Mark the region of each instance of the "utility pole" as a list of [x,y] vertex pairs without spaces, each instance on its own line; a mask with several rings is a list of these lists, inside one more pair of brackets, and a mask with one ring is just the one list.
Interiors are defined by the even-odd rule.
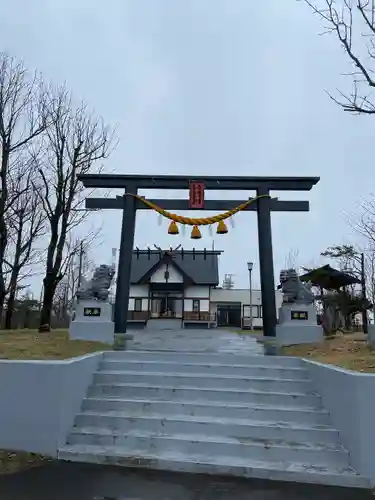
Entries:
[[43,298],[44,292],[44,284],[42,281],[42,285],[40,293],[39,304],[39,312],[41,311],[42,307]]
[[[77,287],[74,294],[73,295],[73,303],[77,292],[81,286],[83,266],[83,259],[84,251],[83,246],[83,242],[81,239],[79,249],[79,261],[78,276],[78,280]],[[79,301],[79,300],[80,299],[76,298],[78,304]],[[74,286],[73,284],[73,288],[75,288]]]
[[80,243],[79,258],[79,267],[78,280],[77,289],[79,289],[81,285],[82,276],[83,258],[84,253],[83,246],[83,242],[82,239]]
[[249,294],[250,302],[249,300],[250,319],[249,326],[251,332],[253,329],[253,314],[252,295],[252,274],[253,266],[254,266],[253,262],[249,262],[247,263],[249,275]]
[[363,333],[367,334],[368,332],[368,323],[367,308],[365,307],[366,301],[366,290],[365,269],[365,257],[363,251],[361,254],[361,286],[363,306],[362,311],[362,323]]
[[234,285],[234,283],[233,278],[234,274],[225,274],[224,277],[222,288],[225,289],[233,289]]

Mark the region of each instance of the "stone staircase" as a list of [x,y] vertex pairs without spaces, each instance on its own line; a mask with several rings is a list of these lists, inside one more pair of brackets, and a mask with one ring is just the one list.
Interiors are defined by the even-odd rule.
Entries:
[[87,394],[65,446],[59,450],[59,458],[64,460],[197,473],[203,473],[357,487],[369,487],[369,483],[350,467],[348,451],[341,445],[338,431],[331,427],[329,415],[322,407],[321,398],[314,391],[307,371],[300,360],[286,357],[245,356],[232,354],[217,354],[127,351],[105,353],[100,367]]

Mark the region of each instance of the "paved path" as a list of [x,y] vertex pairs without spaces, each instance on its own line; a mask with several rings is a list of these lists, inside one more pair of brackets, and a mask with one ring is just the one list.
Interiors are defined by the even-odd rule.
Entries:
[[241,335],[234,332],[220,328],[215,329],[190,329],[168,330],[157,330],[151,331],[147,329],[138,331],[130,331],[134,336],[134,340],[129,343],[128,348],[132,350],[152,350],[206,353],[228,353],[250,355],[263,355],[263,346],[249,335]]
[[165,473],[139,470],[71,463],[53,463],[45,466],[9,476],[0,476],[0,500],[195,500],[337,500],[372,500],[370,494],[364,491],[307,485],[248,480],[231,480],[214,477]]

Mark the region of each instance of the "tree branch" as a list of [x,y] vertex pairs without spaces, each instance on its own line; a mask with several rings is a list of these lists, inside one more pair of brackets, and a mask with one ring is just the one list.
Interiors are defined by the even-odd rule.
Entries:
[[[365,85],[371,89],[375,88],[375,80],[372,75],[375,69],[374,64],[375,55],[374,51],[375,43],[375,1],[363,0],[356,0],[356,6],[357,17],[353,11],[353,0],[324,0],[324,7],[318,7],[316,2],[309,0],[303,0],[324,23],[328,33],[334,33],[342,46],[355,70],[351,75],[353,79],[353,91],[349,96],[339,92],[343,100],[338,99],[328,94],[332,100],[346,111],[359,114],[375,114],[375,107],[371,101],[371,96],[358,91],[358,85]],[[363,52],[363,48],[358,45],[360,40],[364,40],[364,46],[368,59],[358,54]]]

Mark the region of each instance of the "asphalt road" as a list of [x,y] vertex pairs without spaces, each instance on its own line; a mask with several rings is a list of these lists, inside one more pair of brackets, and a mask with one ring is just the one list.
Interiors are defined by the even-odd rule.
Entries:
[[370,493],[356,490],[266,481],[242,480],[183,474],[177,474],[74,463],[56,462],[20,473],[0,477],[0,500],[168,500],[318,500],[369,500],[374,498]]

